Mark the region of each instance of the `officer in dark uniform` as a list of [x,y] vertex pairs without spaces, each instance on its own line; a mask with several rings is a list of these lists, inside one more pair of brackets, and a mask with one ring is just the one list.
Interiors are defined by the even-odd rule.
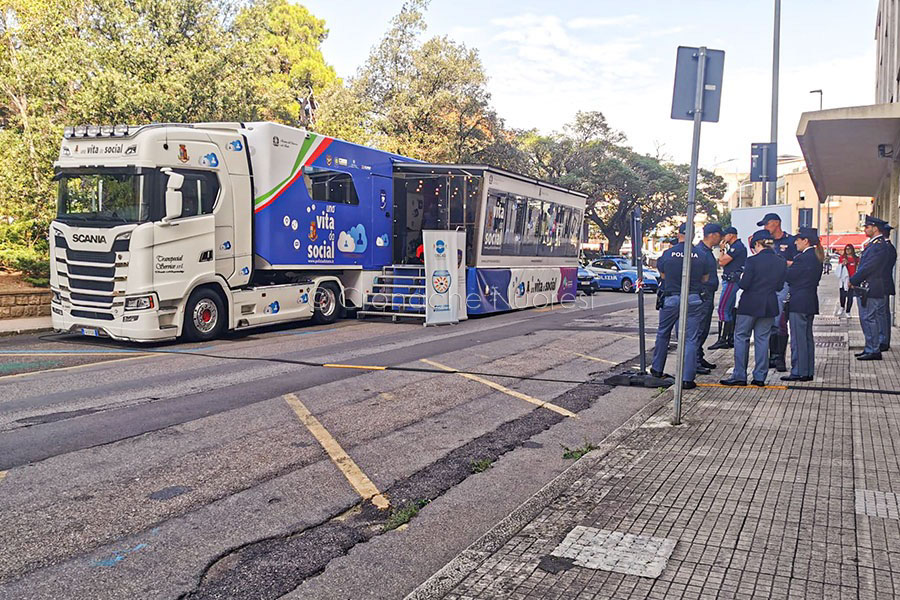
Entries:
[[787,271],[787,279],[790,289],[788,317],[790,328],[791,358],[791,373],[780,378],[785,381],[812,381],[814,374],[814,355],[813,320],[819,309],[817,290],[823,270],[815,249],[820,242],[815,228],[800,227],[795,240],[798,251]]
[[[691,247],[682,241],[663,253],[660,260],[661,264],[660,277],[664,280],[665,292],[659,314],[659,323],[651,368],[651,374],[656,377],[665,377],[664,371],[671,334],[679,319],[679,313],[682,271],[686,247]],[[697,342],[702,310],[702,302],[700,298],[701,285],[709,279],[708,267],[696,248],[692,248],[690,255],[691,270],[689,284],[684,367],[682,378],[683,389],[692,389],[696,387],[695,379],[697,362]],[[684,225],[679,233],[684,236]]]
[[710,275],[708,280],[701,286],[701,299],[703,303],[703,311],[698,332],[697,346],[698,374],[708,374],[710,370],[716,368],[715,364],[705,360],[703,347],[709,334],[714,306],[715,293],[718,289],[719,281],[717,273],[718,267],[718,262],[712,250],[713,246],[718,246],[721,241],[723,231],[720,225],[716,223],[711,223],[704,226],[703,231],[703,238],[695,247],[706,264],[705,269]]
[[879,344],[879,351],[883,352],[890,350],[891,336],[890,296],[895,295],[894,273],[897,257],[897,251],[890,239],[890,232],[892,228],[889,224],[885,224],[883,231],[886,246],[889,251],[887,263],[885,267],[884,277],[884,281],[886,293],[886,301],[883,308],[880,313]]
[[[784,303],[789,293],[789,284],[785,283],[784,287],[778,292],[778,313],[772,328],[772,334],[770,338],[770,368],[774,368],[781,373],[787,371],[785,357],[789,339],[786,315],[783,312]],[[756,225],[761,226],[771,234],[773,241],[773,251],[790,264],[797,252],[793,236],[781,229],[781,217],[775,213],[769,213]]]
[[724,228],[723,248],[724,252],[720,257],[718,262],[723,268],[722,278],[723,286],[718,305],[719,339],[708,349],[733,348],[734,340],[734,328],[735,316],[734,312],[741,274],[747,259],[747,249],[739,238],[735,227]]
[[861,327],[865,338],[865,346],[863,351],[857,354],[857,360],[882,360],[880,345],[881,314],[887,301],[887,293],[885,289],[885,274],[893,254],[883,236],[888,223],[875,217],[866,216],[864,230],[869,239],[862,253],[859,265],[856,272],[849,280],[854,292],[860,296],[859,309]]
[[766,230],[759,230],[752,235],[751,246],[756,253],[747,259],[740,283],[740,287],[743,291],[737,310],[734,347],[735,364],[732,376],[719,382],[725,385],[746,385],[750,338],[752,332],[754,340],[755,366],[753,373],[752,385],[763,386],[767,377],[769,340],[773,323],[778,313],[777,291],[784,287],[787,268],[786,261],[775,253],[772,248],[772,235]]

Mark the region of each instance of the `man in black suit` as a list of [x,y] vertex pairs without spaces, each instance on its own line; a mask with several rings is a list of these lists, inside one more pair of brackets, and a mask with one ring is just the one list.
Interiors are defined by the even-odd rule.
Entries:
[[785,381],[812,381],[814,374],[814,352],[813,323],[814,317],[819,311],[817,290],[823,270],[816,251],[819,241],[816,228],[800,227],[795,237],[795,244],[798,251],[792,263],[788,268],[786,278],[790,288],[788,317],[790,328],[791,360],[791,373],[780,378]]
[[851,288],[858,293],[862,290],[859,306],[860,322],[865,339],[865,346],[863,352],[857,354],[857,360],[882,360],[880,340],[881,315],[887,301],[885,276],[892,253],[883,235],[888,226],[887,222],[868,215],[865,220],[864,232],[870,238],[863,251],[857,271],[850,279]]
[[754,341],[755,364],[752,385],[764,386],[769,364],[768,359],[769,341],[775,318],[779,313],[777,292],[784,287],[787,267],[787,262],[772,250],[773,243],[772,236],[767,230],[759,230],[752,235],[750,246],[756,253],[747,259],[739,287],[743,290],[737,311],[734,346],[735,362],[734,369],[731,377],[720,381],[723,385],[746,385],[750,337],[752,332]]

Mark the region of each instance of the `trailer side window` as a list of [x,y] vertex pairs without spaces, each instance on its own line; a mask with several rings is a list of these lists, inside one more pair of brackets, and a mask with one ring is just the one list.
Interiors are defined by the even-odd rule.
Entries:
[[174,170],[185,177],[181,188],[182,198],[182,217],[187,217],[208,214],[212,214],[219,192],[220,187],[217,177],[214,173],[206,171],[196,171],[180,169]]
[[358,205],[359,199],[351,175],[347,173],[317,167],[305,166],[303,170],[303,178],[310,197],[313,201]]

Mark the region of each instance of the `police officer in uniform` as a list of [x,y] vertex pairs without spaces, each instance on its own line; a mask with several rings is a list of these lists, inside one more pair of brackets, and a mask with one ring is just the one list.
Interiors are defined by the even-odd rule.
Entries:
[[718,261],[719,265],[723,267],[722,279],[723,285],[719,300],[718,309],[719,334],[718,340],[708,349],[733,348],[735,316],[734,312],[741,274],[747,259],[747,249],[739,238],[735,227],[724,228],[723,252]]
[[879,352],[890,351],[891,333],[890,296],[895,295],[894,273],[897,257],[897,251],[890,239],[890,232],[892,228],[889,224],[885,224],[883,231],[884,238],[886,246],[889,251],[888,258],[884,273],[884,282],[886,293],[886,302],[880,312],[879,347]]
[[888,224],[884,221],[868,215],[865,220],[864,232],[870,238],[863,251],[857,271],[850,279],[851,289],[860,296],[859,308],[860,322],[865,339],[864,351],[857,354],[857,360],[882,360],[880,341],[881,329],[883,322],[881,315],[887,300],[887,293],[885,287],[885,274],[893,254],[883,236]]
[[[687,248],[691,246],[681,241],[663,253],[657,265],[661,264],[660,276],[663,280],[665,289],[662,305],[659,312],[659,323],[650,374],[656,377],[667,377],[664,371],[671,334],[679,319],[682,268]],[[696,248],[692,248],[690,253],[691,270],[689,284],[684,367],[682,384],[684,389],[692,389],[696,387],[695,379],[697,362],[697,342],[702,312],[702,302],[700,298],[701,285],[709,279],[708,267]],[[685,229],[683,224],[679,231],[683,237]]]
[[[789,341],[786,315],[783,311],[784,303],[789,293],[789,284],[785,283],[784,287],[778,292],[778,313],[772,327],[772,333],[770,337],[770,368],[774,368],[780,372],[786,372],[785,356]],[[771,234],[773,241],[773,249],[775,253],[786,261],[789,266],[797,252],[793,236],[781,229],[781,218],[775,213],[768,213],[757,225],[761,226]]]
[[791,373],[780,378],[785,381],[812,381],[814,374],[814,352],[813,323],[814,317],[819,311],[817,290],[823,271],[822,265],[816,253],[819,239],[815,228],[800,227],[795,237],[795,242],[798,252],[788,270],[786,278],[790,288],[788,316],[790,328],[791,358]]
[[715,222],[703,226],[703,238],[695,247],[706,264],[705,268],[709,275],[709,279],[701,286],[701,299],[703,303],[703,311],[698,332],[697,348],[698,374],[708,374],[712,369],[717,368],[715,364],[705,360],[703,347],[709,334],[713,312],[715,296],[719,283],[717,271],[718,263],[711,248],[720,244],[723,233],[721,226]]
[[777,296],[777,292],[784,287],[787,268],[786,261],[774,252],[772,236],[767,230],[759,230],[752,235],[751,246],[756,253],[747,259],[740,283],[740,288],[743,292],[738,306],[735,327],[734,353],[735,361],[733,373],[730,378],[721,380],[720,384],[733,386],[746,385],[750,338],[752,332],[754,340],[755,364],[752,385],[764,386],[768,368],[768,352],[772,326],[779,310]]

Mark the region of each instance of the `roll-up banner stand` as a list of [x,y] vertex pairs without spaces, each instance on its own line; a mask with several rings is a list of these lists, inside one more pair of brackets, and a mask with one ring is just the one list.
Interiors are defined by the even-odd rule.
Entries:
[[457,254],[457,269],[458,273],[457,282],[457,295],[455,299],[457,307],[457,320],[467,320],[467,295],[466,276],[467,272],[466,239],[466,232],[463,230],[456,230]]
[[423,239],[425,266],[426,325],[452,324],[458,322],[458,302],[454,297],[458,295],[458,265],[457,232],[453,231],[423,230]]

